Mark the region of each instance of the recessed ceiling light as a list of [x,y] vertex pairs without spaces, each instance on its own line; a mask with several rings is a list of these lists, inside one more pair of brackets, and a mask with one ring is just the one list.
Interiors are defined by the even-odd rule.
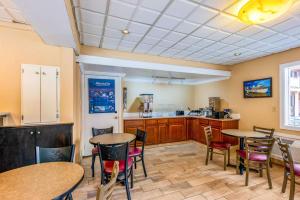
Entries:
[[243,53],[237,52],[239,53],[234,53],[234,56],[239,56]]
[[129,30],[128,29],[124,29],[120,31],[123,33],[121,34],[128,35],[129,34]]

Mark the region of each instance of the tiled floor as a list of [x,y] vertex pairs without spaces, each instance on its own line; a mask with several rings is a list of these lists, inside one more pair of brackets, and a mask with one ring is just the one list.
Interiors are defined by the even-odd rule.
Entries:
[[[184,199],[189,200],[211,200],[215,199],[222,200],[271,200],[288,199],[288,187],[285,195],[281,193],[283,170],[280,166],[273,166],[271,171],[273,187],[271,191],[268,186],[265,174],[262,179],[255,172],[251,172],[249,186],[244,186],[245,177],[240,175],[236,175],[234,168],[227,168],[227,171],[223,171],[222,165],[223,157],[218,155],[214,155],[214,160],[210,162],[208,166],[204,166],[205,154],[205,146],[192,141],[187,142],[177,143],[147,147],[145,151],[147,172],[148,172],[148,178],[144,177],[140,162],[134,172],[134,187],[131,191],[132,199],[141,200],[147,199],[174,200],[180,200]],[[91,177],[90,167],[91,157],[84,159],[82,163],[85,169],[85,176],[84,180],[78,188],[74,191],[73,195],[74,199],[95,199],[96,192],[96,188],[99,183],[99,162],[97,158],[96,173],[95,179]],[[113,199],[119,200],[126,199],[125,187],[118,185],[114,192]],[[297,189],[295,199],[300,199],[300,185]],[[235,155],[232,155],[232,162],[234,162]]]

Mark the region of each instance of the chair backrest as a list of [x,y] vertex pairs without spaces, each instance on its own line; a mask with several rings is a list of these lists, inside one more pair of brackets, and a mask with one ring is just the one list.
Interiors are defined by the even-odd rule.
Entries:
[[271,154],[275,140],[274,138],[257,138],[248,137],[245,141],[245,148],[247,153],[246,154],[246,159],[248,159],[248,156],[252,153],[264,155],[266,155],[269,162],[271,155]]
[[206,145],[209,146],[210,146],[211,143],[213,138],[211,126],[208,126],[204,127],[204,132],[206,141]]
[[271,128],[266,128],[255,126],[253,126],[253,131],[262,133],[266,135],[266,137],[269,137],[271,138],[275,135],[274,134],[275,129]]
[[108,134],[113,133],[113,125],[112,127],[100,129],[96,128],[92,128],[92,133],[93,137],[97,136],[98,135]]
[[45,148],[37,146],[36,147],[36,163],[55,162],[61,162],[59,161],[67,162],[73,162],[74,158],[75,145],[73,144],[70,146],[55,148]]
[[138,129],[137,128],[136,134],[136,138],[134,142],[134,146],[136,147],[138,142],[139,143],[140,143],[142,147],[142,150],[144,150],[145,142],[146,142],[147,134],[145,131]]
[[285,143],[284,144],[280,138],[275,139],[277,140],[279,148],[281,151],[284,164],[285,168],[289,171],[291,176],[295,176],[294,169],[294,164],[289,144]]
[[114,163],[113,169],[109,183],[108,183],[105,185],[100,185],[97,190],[97,193],[96,200],[108,200],[112,199],[112,194],[114,189],[115,183],[116,183],[119,172],[119,163],[120,162],[116,161]]

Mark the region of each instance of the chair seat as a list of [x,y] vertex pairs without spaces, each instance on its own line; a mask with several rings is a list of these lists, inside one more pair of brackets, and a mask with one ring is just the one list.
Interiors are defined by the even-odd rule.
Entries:
[[[300,176],[300,164],[294,164],[294,172],[296,176]],[[287,165],[287,169],[289,172],[290,168],[289,165]]]
[[97,147],[94,147],[92,150],[92,154],[95,155],[93,154],[98,154],[98,152],[99,152]]
[[138,156],[142,154],[142,149],[140,148],[134,147],[130,147],[129,150],[129,156],[131,157]]
[[[253,161],[262,162],[266,161],[267,159],[267,155],[256,153],[250,153],[249,158],[249,160]],[[246,151],[244,150],[237,150],[237,152],[241,158],[245,159],[246,157]]]
[[215,149],[222,150],[226,150],[230,149],[231,144],[230,143],[220,142],[211,142],[210,147]]
[[[114,164],[114,161],[104,161],[103,166],[104,164],[104,172],[107,173],[112,173]],[[126,164],[124,160],[120,161],[119,162],[119,172],[124,172],[125,170],[125,164]],[[132,158],[128,158],[128,170],[132,165],[133,163]]]

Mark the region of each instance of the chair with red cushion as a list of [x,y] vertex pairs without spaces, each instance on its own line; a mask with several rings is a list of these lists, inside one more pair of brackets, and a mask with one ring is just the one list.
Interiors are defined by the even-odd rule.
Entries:
[[284,163],[284,178],[282,188],[282,193],[285,193],[287,184],[287,181],[290,180],[290,189],[289,200],[294,200],[295,190],[295,184],[300,184],[300,182],[296,182],[296,177],[300,177],[300,164],[294,162],[292,156],[289,145],[285,143],[282,142],[280,138],[277,139],[277,140],[280,150],[281,150]]
[[[241,163],[246,169],[246,176],[245,185],[248,186],[249,178],[249,169],[257,169],[260,173],[261,178],[262,176],[263,169],[266,169],[269,187],[271,189],[272,189],[272,185],[270,173],[270,160],[271,154],[275,139],[273,138],[246,138],[245,141],[245,150],[237,150],[236,157],[236,171],[238,175],[239,173],[240,158],[242,158],[243,162]],[[263,146],[265,148],[259,148]]]
[[[212,141],[213,138],[212,133],[211,126],[206,126],[208,127],[204,127],[204,131],[206,140],[207,148],[206,160],[205,164],[208,165],[209,156],[211,161],[213,157],[213,153],[223,155],[224,157],[224,170],[226,170],[227,162],[226,158],[228,157],[228,164],[230,163],[230,148],[231,144],[229,143],[218,141]],[[215,152],[214,149],[218,150],[220,152]],[[228,153],[228,156],[227,155]]]
[[[97,136],[98,135],[109,134],[113,133],[113,127],[109,127],[111,128],[96,129],[98,128],[92,128],[92,133],[93,137]],[[92,177],[94,177],[94,166],[96,157],[98,154],[98,149],[96,145],[94,145],[94,148],[92,150],[92,163],[91,167],[92,171]]]
[[[146,137],[147,135],[145,131],[138,129],[137,128],[136,137],[136,138],[134,142],[134,146],[129,148],[129,156],[134,158],[135,169],[136,167],[136,163],[142,161],[142,164],[145,177],[147,177],[147,174],[145,166],[144,157],[144,146],[146,141]],[[137,147],[137,143],[140,143],[141,145],[141,147]]]
[[129,143],[124,143],[122,144],[118,144],[108,145],[98,144],[99,157],[100,161],[101,171],[101,183],[104,184],[108,183],[111,176],[113,172],[114,163],[115,161],[119,161],[119,168],[118,181],[123,182],[126,188],[127,195],[127,199],[129,200],[131,199],[129,187],[128,179],[130,176],[130,180],[131,188],[133,188],[133,163],[132,158],[129,157]]

